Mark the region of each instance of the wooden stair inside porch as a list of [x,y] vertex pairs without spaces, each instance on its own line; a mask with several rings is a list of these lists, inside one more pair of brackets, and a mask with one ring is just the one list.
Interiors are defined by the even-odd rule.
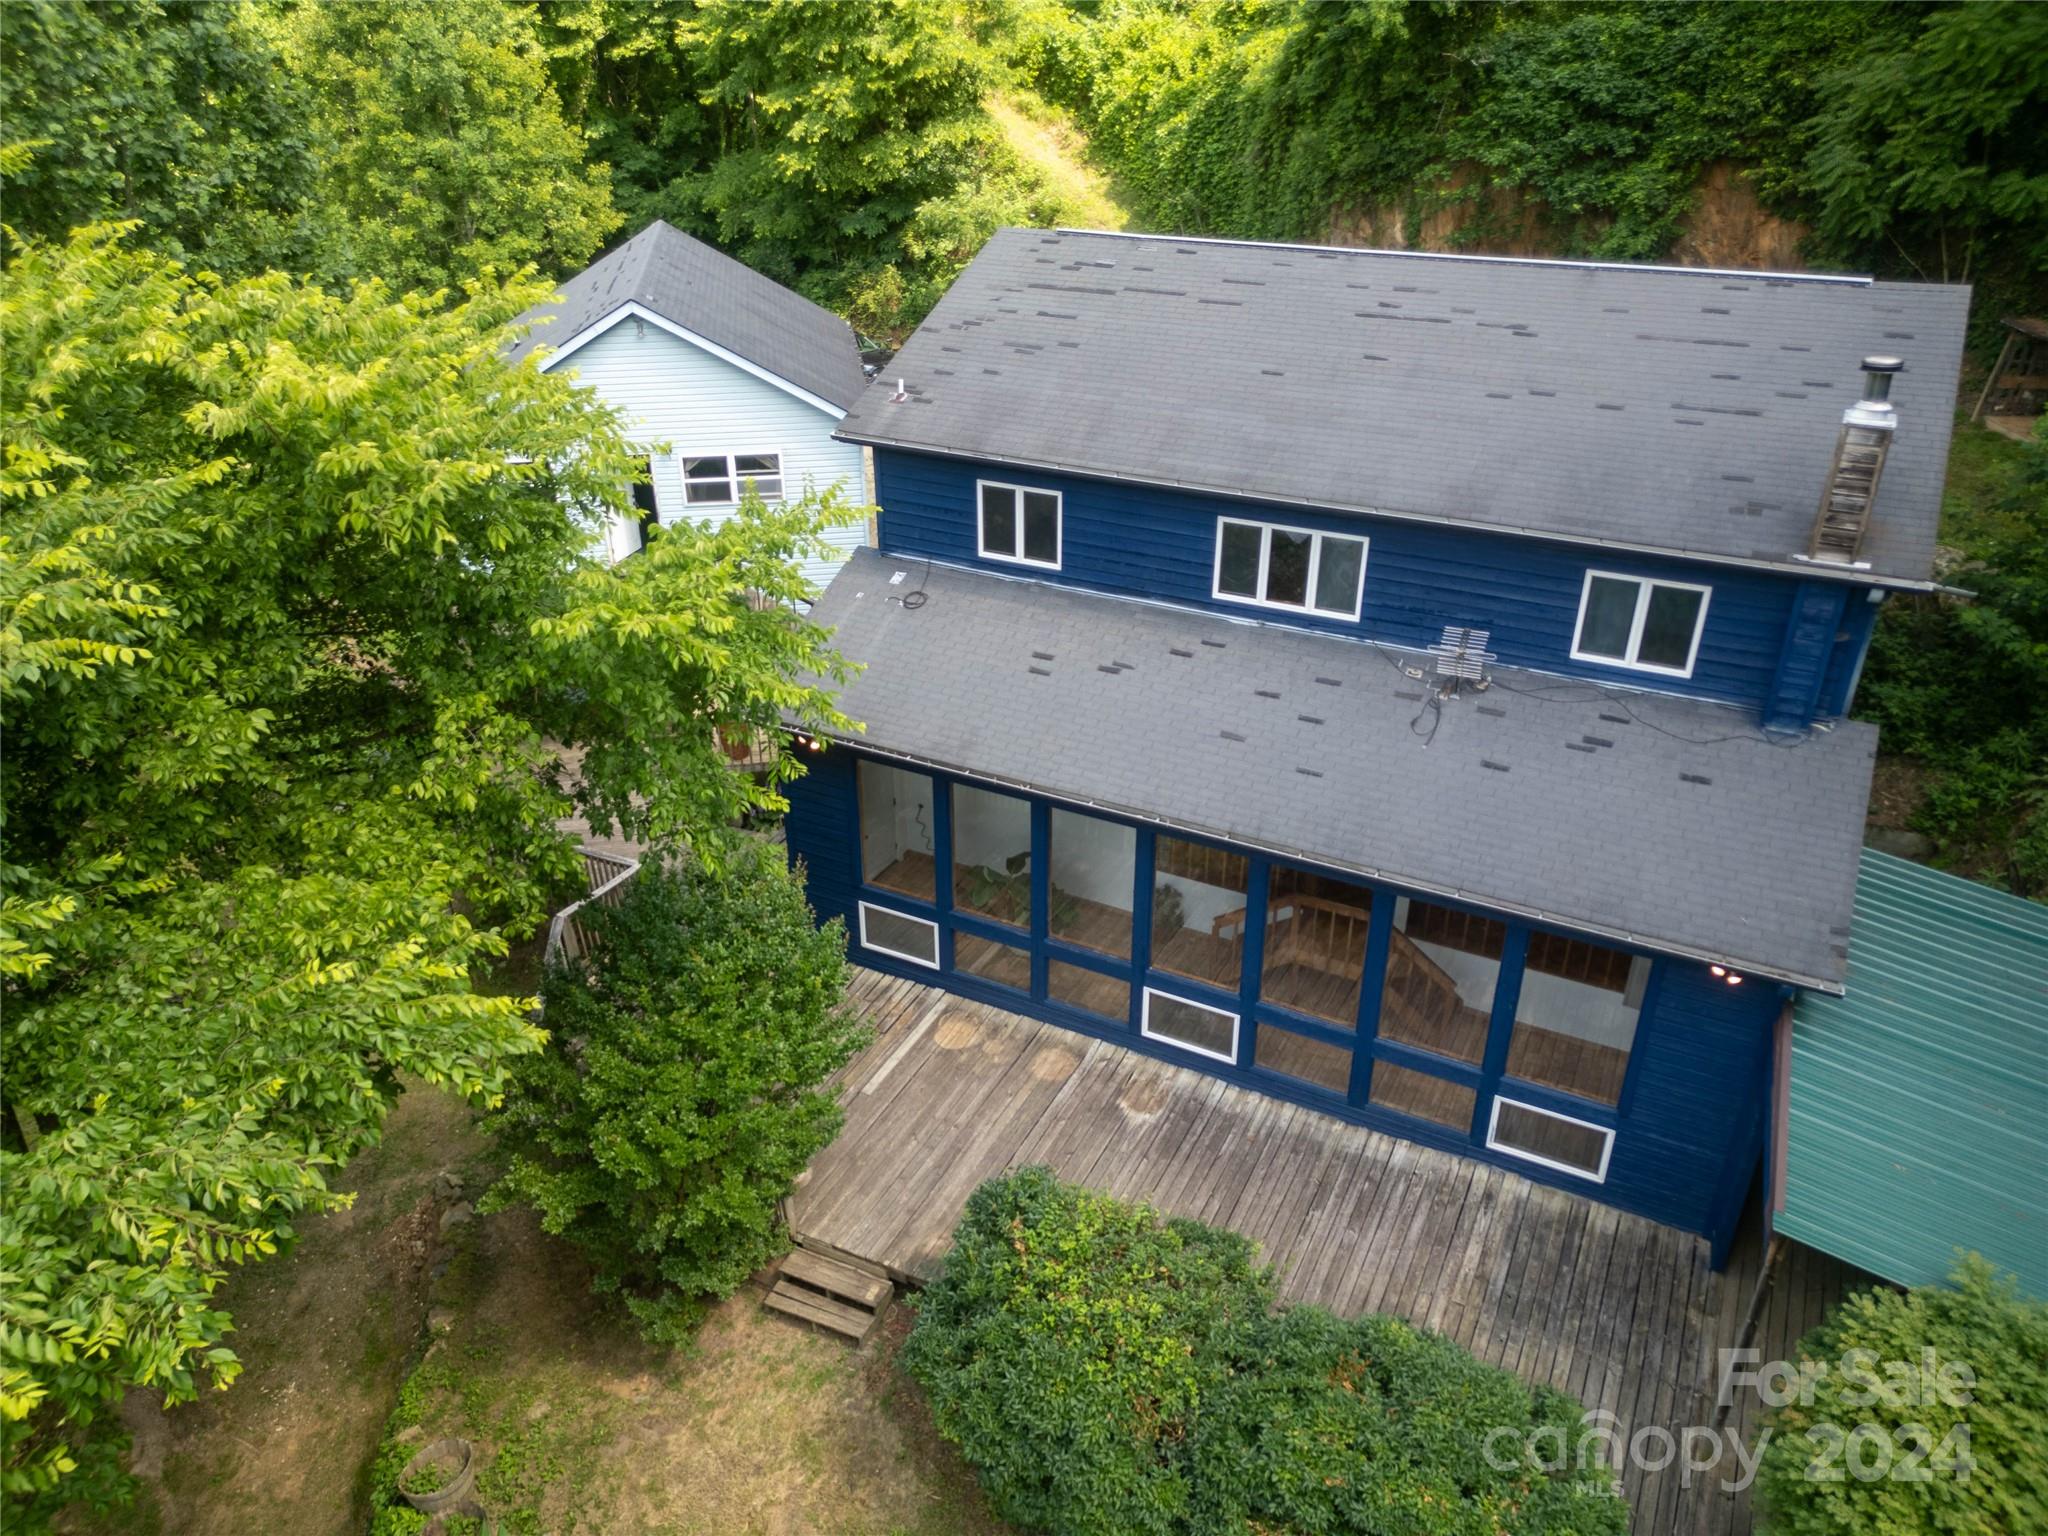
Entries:
[[776,1281],[763,1300],[765,1306],[818,1328],[842,1335],[857,1344],[865,1342],[890,1303],[895,1289],[890,1281],[872,1268],[840,1256],[797,1246],[783,1260]]

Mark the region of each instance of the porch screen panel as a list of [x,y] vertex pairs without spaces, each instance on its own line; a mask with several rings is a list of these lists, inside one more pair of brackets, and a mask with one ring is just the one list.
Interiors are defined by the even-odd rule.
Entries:
[[1235,1058],[1238,1020],[1233,1014],[1154,991],[1146,990],[1141,1028],[1145,1035],[1227,1062]]
[[1127,981],[1057,960],[1047,960],[1047,995],[1050,1000],[1113,1021],[1122,1022],[1128,1019],[1131,987]]
[[1611,1106],[1618,1103],[1651,967],[1650,958],[1582,940],[1536,930],[1531,935],[1507,1065],[1508,1075]]
[[1474,1089],[1385,1061],[1373,1064],[1369,1100],[1373,1105],[1435,1122],[1459,1133],[1470,1131],[1477,1097]]
[[961,910],[1022,927],[1030,926],[1031,813],[1029,804],[1020,798],[957,784],[951,790],[953,904]]
[[1055,807],[1050,817],[1050,932],[1055,938],[1125,959],[1130,957],[1136,845],[1135,828]]
[[1494,1148],[1534,1159],[1597,1179],[1604,1179],[1614,1134],[1611,1130],[1501,1098],[1496,1103],[1488,1144]]
[[1340,1096],[1348,1091],[1353,1052],[1344,1047],[1261,1022],[1254,1045],[1254,1062],[1259,1068],[1291,1077]]
[[1478,1066],[1483,1059],[1506,933],[1504,923],[1405,896],[1397,899],[1378,1023],[1379,1036]]
[[1366,887],[1277,865],[1271,873],[1260,994],[1263,1000],[1345,1028],[1355,1028],[1373,896]]
[[928,901],[936,900],[933,825],[934,782],[928,775],[866,758],[858,759],[857,780],[863,880],[868,884]]
[[1153,876],[1151,965],[1155,968],[1234,992],[1239,983],[1248,897],[1249,860],[1243,855],[1162,835],[1156,838]]
[[1031,989],[1031,966],[1029,950],[957,930],[954,939],[954,967],[956,971],[988,980],[1025,992]]

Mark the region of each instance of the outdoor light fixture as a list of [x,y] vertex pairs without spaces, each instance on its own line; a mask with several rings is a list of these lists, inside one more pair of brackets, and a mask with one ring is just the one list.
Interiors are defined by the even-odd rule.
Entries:
[[1717,978],[1723,979],[1730,985],[1740,985],[1744,979],[1742,975],[1732,972],[1724,966],[1718,964],[1710,966],[1710,973]]

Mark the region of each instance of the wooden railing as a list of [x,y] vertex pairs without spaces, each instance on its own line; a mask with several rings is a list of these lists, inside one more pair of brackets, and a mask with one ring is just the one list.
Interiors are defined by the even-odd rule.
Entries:
[[1453,978],[1404,933],[1392,931],[1383,1006],[1404,1012],[1410,1035],[1419,1032],[1428,1037],[1440,1036],[1448,1030],[1463,1002]]
[[590,935],[578,915],[593,902],[612,906],[622,899],[624,885],[640,870],[639,861],[585,847],[579,850],[584,861],[588,895],[555,914],[549,929],[543,953],[543,963],[550,966],[561,960],[579,958],[589,951]]
[[[1268,919],[1265,965],[1293,963],[1348,980],[1361,978],[1370,912],[1357,907],[1319,897],[1291,895],[1275,898]],[[1241,908],[1218,916],[1212,923],[1212,934],[1219,939],[1240,938],[1247,911]]]

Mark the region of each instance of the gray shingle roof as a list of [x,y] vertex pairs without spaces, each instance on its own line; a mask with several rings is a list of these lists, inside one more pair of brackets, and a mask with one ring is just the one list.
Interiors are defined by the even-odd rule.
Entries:
[[1969,288],[1602,265],[1575,265],[1011,228],[992,237],[887,371],[909,381],[911,400],[869,391],[840,426],[853,439],[1251,496],[1782,565],[1806,545],[1844,410],[1859,396],[1864,355],[1898,354],[1907,365],[1894,390],[1900,425],[1863,554],[1877,576],[1919,582],[1930,575]]
[[515,360],[538,348],[557,348],[631,301],[844,410],[852,405],[865,385],[855,336],[846,320],[658,219],[616,249],[561,285],[561,301],[532,309],[522,319],[530,322],[551,316],[508,353]]
[[[1773,745],[1737,709],[1502,669],[1493,688],[1444,703],[1431,740],[1427,681],[1402,671],[1427,659],[1358,642],[860,551],[837,576],[813,612],[864,671],[842,688],[841,706],[867,729],[847,739],[893,754],[1483,905],[1807,985],[1839,989],[1877,732],[1859,723]],[[927,601],[909,610],[897,598],[922,587]]]

